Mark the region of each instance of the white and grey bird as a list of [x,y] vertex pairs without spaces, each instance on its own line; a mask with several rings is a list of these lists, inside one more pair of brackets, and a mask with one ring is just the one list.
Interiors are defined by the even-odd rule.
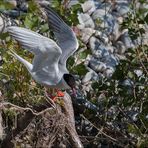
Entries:
[[57,43],[51,39],[50,39],[30,30],[24,28],[13,26],[8,27],[8,31],[11,36],[20,43],[23,48],[29,51],[34,54],[34,58],[32,63],[29,62],[14,52],[12,52],[13,56],[14,56],[21,62],[22,62],[36,82],[37,82],[45,86],[47,86],[51,88],[64,89],[74,89],[75,87],[75,81],[74,77],[70,74],[66,67],[66,62],[69,57],[78,49],[78,42],[76,38],[75,34],[71,28],[50,8],[48,6],[42,5],[45,11],[48,18],[49,27],[51,28],[56,38],[58,43]]

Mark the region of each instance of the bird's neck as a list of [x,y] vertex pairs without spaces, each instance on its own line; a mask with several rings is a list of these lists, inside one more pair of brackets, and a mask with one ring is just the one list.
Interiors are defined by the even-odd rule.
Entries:
[[65,64],[60,64],[59,62],[59,70],[62,74],[69,73],[69,71],[67,69]]

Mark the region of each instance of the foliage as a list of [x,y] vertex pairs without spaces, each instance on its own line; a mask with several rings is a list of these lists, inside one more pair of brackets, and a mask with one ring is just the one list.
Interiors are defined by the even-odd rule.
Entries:
[[[7,99],[12,102],[16,104],[20,104],[21,105],[26,106],[28,102],[32,103],[36,103],[43,99],[43,88],[34,82],[31,78],[31,77],[27,71],[20,62],[19,62],[10,54],[9,50],[15,50],[21,55],[25,58],[27,57],[27,60],[31,61],[32,57],[34,56],[25,50],[22,50],[20,45],[17,43],[12,41],[8,35],[2,35],[3,38],[0,39],[7,40],[5,44],[0,45],[2,50],[1,55],[3,58],[4,63],[1,68],[1,72],[0,77],[2,81],[2,83],[5,83],[4,87],[5,88],[0,90],[5,90],[7,93],[4,94]],[[26,15],[20,16],[20,26],[28,28],[34,30],[38,29],[39,27],[41,28],[41,32],[44,32],[43,27],[46,24],[43,22],[41,22],[41,16],[39,19],[38,14],[39,13],[36,5],[35,4],[30,2],[29,5],[29,11]]]

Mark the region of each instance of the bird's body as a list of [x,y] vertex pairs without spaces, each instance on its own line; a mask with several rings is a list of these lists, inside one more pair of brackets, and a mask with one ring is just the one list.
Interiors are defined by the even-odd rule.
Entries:
[[52,88],[65,89],[69,89],[74,87],[74,80],[73,76],[69,73],[66,67],[66,62],[69,57],[70,56],[77,50],[78,46],[78,42],[74,33],[70,27],[51,9],[46,6],[43,6],[47,15],[49,21],[49,25],[54,33],[54,34],[58,41],[58,44],[54,41],[35,32],[31,31],[31,30],[19,27],[13,26],[8,27],[8,31],[10,35],[22,45],[22,47],[34,54],[34,58],[32,63],[29,63],[28,61],[21,57],[19,55],[12,51],[12,55],[16,57],[20,62],[22,62],[36,82],[45,86]]

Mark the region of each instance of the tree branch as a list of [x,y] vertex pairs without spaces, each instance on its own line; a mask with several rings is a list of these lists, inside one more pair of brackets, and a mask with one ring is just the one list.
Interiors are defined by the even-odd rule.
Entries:
[[68,121],[66,126],[67,130],[67,131],[71,137],[71,142],[72,142],[74,147],[81,148],[83,148],[83,146],[76,131],[75,126],[74,112],[73,109],[71,98],[66,92],[65,95],[63,99],[64,103],[64,104],[63,108],[65,113],[64,113],[66,116]]

